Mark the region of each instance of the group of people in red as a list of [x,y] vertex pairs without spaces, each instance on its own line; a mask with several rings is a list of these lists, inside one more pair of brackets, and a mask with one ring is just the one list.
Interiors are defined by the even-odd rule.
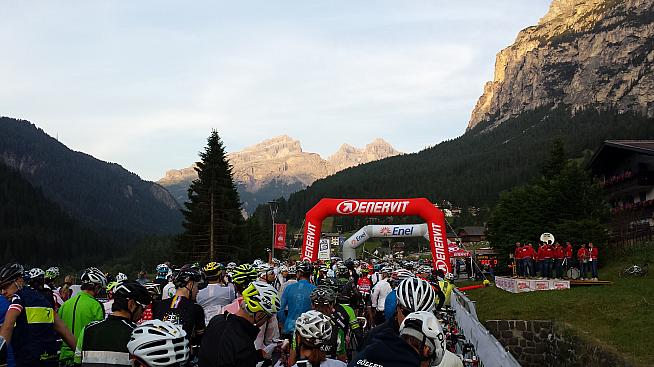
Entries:
[[591,241],[588,244],[582,243],[580,247],[576,252],[576,262],[574,257],[575,253],[573,249],[573,245],[568,241],[564,247],[558,241],[553,245],[550,243],[540,242],[538,249],[535,249],[531,243],[523,244],[517,241],[514,253],[515,265],[515,272],[518,277],[526,277],[530,278],[535,277],[551,279],[562,279],[567,276],[568,270],[575,265],[579,270],[581,280],[587,279],[587,274],[591,274],[589,279],[598,280],[598,250]]

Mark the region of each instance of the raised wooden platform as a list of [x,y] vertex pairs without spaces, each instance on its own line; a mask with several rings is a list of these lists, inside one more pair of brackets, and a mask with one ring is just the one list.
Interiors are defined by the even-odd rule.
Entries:
[[591,280],[570,280],[570,285],[573,286],[586,286],[607,285],[611,285],[614,283],[610,281],[600,280],[595,281]]

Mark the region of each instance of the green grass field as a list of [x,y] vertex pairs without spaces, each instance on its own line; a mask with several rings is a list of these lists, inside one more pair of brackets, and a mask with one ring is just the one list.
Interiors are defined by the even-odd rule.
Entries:
[[636,365],[649,366],[654,365],[654,348],[650,340],[654,334],[654,278],[651,273],[644,278],[636,278],[622,279],[618,277],[618,272],[626,266],[644,260],[640,257],[626,257],[611,263],[599,270],[600,279],[614,281],[613,285],[585,287],[575,287],[569,290],[514,294],[492,287],[466,292],[471,299],[476,301],[478,314],[480,321],[499,319],[549,319],[571,326],[580,337],[598,344],[621,355]]

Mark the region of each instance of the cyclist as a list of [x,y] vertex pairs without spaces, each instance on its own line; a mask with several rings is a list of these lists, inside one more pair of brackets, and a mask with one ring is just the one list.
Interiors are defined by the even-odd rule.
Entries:
[[400,326],[405,317],[411,312],[424,311],[432,311],[435,305],[434,301],[435,297],[435,292],[428,282],[418,278],[408,278],[400,282],[396,290],[397,300],[397,305],[394,316],[382,324],[372,329],[368,334],[363,343],[364,347],[370,344],[373,339],[380,333],[388,330],[398,336]]
[[[78,338],[85,327],[90,323],[94,321],[102,321],[105,317],[104,308],[100,302],[96,299],[101,289],[106,286],[106,278],[103,272],[96,268],[93,267],[85,269],[80,278],[82,284],[78,293],[65,302],[58,311],[59,315],[69,329]],[[74,364],[74,346],[71,350],[67,345],[63,345],[61,349],[60,358],[60,364],[68,366]]]
[[445,338],[441,328],[434,314],[428,311],[419,311],[407,314],[399,329],[399,336],[390,330],[382,331],[373,342],[359,353],[356,357],[348,366],[353,367],[368,366],[419,367],[426,367],[439,365],[443,359]]
[[279,292],[280,295],[284,295],[283,294],[287,286],[289,285],[297,282],[296,275],[297,275],[296,266],[292,266],[288,267],[288,273],[286,276],[286,280],[281,286]]
[[382,268],[380,264],[375,264],[373,265],[372,274],[371,273],[370,278],[373,288],[383,277],[381,273]]
[[238,297],[230,304],[224,307],[224,311],[234,314],[238,312],[243,299],[241,295],[244,290],[249,286],[251,282],[255,281],[257,277],[257,273],[255,269],[249,264],[243,264],[234,268],[233,273],[232,280],[235,287],[236,291]]
[[454,274],[449,272],[444,275],[444,280],[440,281],[439,282],[440,287],[441,291],[445,294],[445,300],[444,304],[449,306],[450,305],[450,301],[451,295],[455,287],[454,282]]
[[114,281],[113,282],[109,282],[106,287],[106,290],[107,300],[101,304],[103,304],[103,306],[105,314],[105,318],[111,313],[113,302],[113,294],[114,290],[118,284],[118,282]]
[[300,315],[296,321],[295,334],[295,340],[299,348],[298,350],[299,360],[294,365],[294,367],[346,367],[345,362],[330,358],[325,350],[325,346],[330,343],[335,332],[332,321],[329,317],[318,311],[314,310],[310,310]]
[[223,308],[228,305],[236,299],[236,291],[232,285],[225,283],[224,268],[222,264],[215,262],[210,262],[204,266],[203,270],[207,278],[208,283],[207,287],[199,291],[197,298],[198,304],[204,309],[205,317],[205,324],[208,324],[211,318],[223,312]]
[[411,278],[415,277],[413,273],[409,270],[400,268],[393,272],[392,273],[390,284],[393,289],[393,291],[387,295],[384,306],[384,312],[385,320],[388,320],[394,317],[397,305],[397,294],[396,290],[398,285],[405,279]]
[[309,278],[312,272],[312,265],[306,261],[297,266],[298,282],[290,285],[286,288],[281,298],[281,311],[288,307],[288,312],[287,316],[283,311],[279,313],[278,318],[280,322],[280,329],[289,339],[293,334],[297,317],[302,313],[311,309],[310,293],[317,287],[309,282]]
[[225,366],[242,367],[254,367],[262,358],[262,352],[256,349],[254,343],[261,327],[280,309],[280,303],[277,291],[270,285],[264,282],[254,281],[242,293],[243,300],[237,314],[224,313],[213,318],[208,325],[199,354],[199,367],[221,367]]
[[[324,286],[318,286],[311,294],[311,298],[313,310],[318,311],[330,318],[332,332],[330,337],[325,339],[320,345],[320,348],[327,358],[336,359],[343,361],[347,360],[346,341],[346,329],[348,325],[337,325],[333,318],[337,317],[334,314],[336,302],[336,293],[331,289]],[[300,359],[300,352],[297,338],[293,338],[290,356],[290,365]],[[299,321],[296,321],[296,333],[297,331],[297,325]]]
[[259,280],[269,284],[273,284],[275,280],[275,273],[273,268],[269,265],[264,263],[258,266],[257,269]]
[[75,348],[75,338],[47,301],[36,291],[26,286],[23,276],[24,270],[20,264],[12,263],[0,268],[0,294],[9,300],[10,304],[4,316],[4,321],[0,330],[0,344],[6,341],[11,344],[13,351],[13,357],[17,366],[58,366],[58,360],[57,353],[59,349],[58,334],[69,347]]
[[35,290],[41,294],[45,299],[49,301],[53,309],[58,309],[57,303],[56,303],[54,295],[52,291],[49,287],[45,287],[45,272],[40,268],[32,268],[29,272],[29,285]]
[[49,267],[45,272],[45,282],[44,287],[49,289],[53,292],[53,296],[55,301],[55,310],[56,312],[64,302],[59,293],[56,289],[55,283],[60,274],[58,267]]
[[75,359],[76,364],[80,363],[84,366],[108,365],[121,365],[130,366],[130,361],[127,346],[133,330],[136,326],[135,322],[141,318],[146,306],[150,304],[152,299],[146,288],[138,282],[121,282],[115,288],[113,294],[112,312],[105,321],[93,322],[86,326],[78,338]]
[[188,341],[186,337],[186,333],[181,327],[170,322],[158,320],[151,320],[135,328],[132,332],[131,338],[127,345],[132,366],[137,367],[152,367],[181,366],[185,365],[189,358],[190,353]]
[[337,282],[339,286],[338,297],[339,303],[347,304],[351,306],[356,307],[358,303],[358,292],[356,288],[356,281],[350,275],[350,270],[346,267],[341,264],[337,268]]
[[281,292],[282,287],[286,282],[288,278],[289,270],[287,266],[283,265],[281,265],[278,270],[278,273],[275,279],[274,286],[278,291],[279,292]]
[[381,325],[384,321],[384,311],[385,301],[388,294],[392,292],[392,288],[388,280],[389,275],[391,271],[391,267],[384,267],[378,272],[374,275],[381,274],[381,278],[380,278],[375,286],[374,286],[371,298],[371,305],[375,312],[374,317],[374,325]]
[[184,265],[176,275],[174,281],[176,288],[175,295],[170,299],[159,301],[152,305],[153,318],[166,321],[170,321],[176,324],[180,324],[186,332],[190,342],[191,347],[199,345],[205,329],[205,321],[204,310],[197,304],[195,300],[199,291],[200,284],[203,279],[201,272],[197,269]]
[[371,305],[371,295],[372,283],[368,275],[369,271],[368,265],[364,263],[361,268],[361,274],[357,282],[358,300],[357,314],[364,317],[368,320],[368,324],[372,324]]
[[[160,285],[156,283],[146,283],[144,286],[149,293],[153,302],[161,298],[161,294]],[[140,325],[145,322],[153,319],[153,314],[152,309],[153,303],[149,303],[146,307],[140,319],[136,323]]]
[[156,274],[157,274],[153,282],[154,283],[159,284],[161,288],[159,289],[163,289],[168,283],[168,278],[170,270],[169,265],[163,263],[156,266]]

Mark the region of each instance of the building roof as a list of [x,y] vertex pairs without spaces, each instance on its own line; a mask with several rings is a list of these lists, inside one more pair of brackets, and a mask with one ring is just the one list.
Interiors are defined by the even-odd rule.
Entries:
[[463,235],[470,236],[484,236],[485,234],[485,228],[481,226],[467,226],[462,228],[459,230],[459,234],[463,232]]
[[600,155],[607,150],[618,149],[626,150],[641,154],[650,155],[654,156],[654,140],[605,140],[593,156],[589,163],[588,162],[588,167],[592,167]]

